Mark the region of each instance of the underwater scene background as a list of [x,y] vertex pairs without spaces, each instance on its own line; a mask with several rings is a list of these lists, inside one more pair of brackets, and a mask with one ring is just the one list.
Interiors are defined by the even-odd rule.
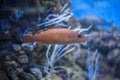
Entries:
[[1,0],[0,3],[0,80],[120,80],[120,13],[119,8],[120,10],[119,0]]
[[[85,17],[94,16],[96,16],[104,20],[108,23],[110,23],[114,22],[119,29],[120,27],[120,21],[119,23],[120,19],[120,15],[119,17],[120,11],[119,12],[120,7],[119,3],[120,1],[118,0],[114,0],[116,1],[110,0],[75,0],[77,1],[71,0],[72,1],[71,5],[72,3],[72,8],[71,6],[72,11],[75,15],[77,18],[82,19]],[[110,27],[108,26],[104,26],[104,28],[108,29]]]

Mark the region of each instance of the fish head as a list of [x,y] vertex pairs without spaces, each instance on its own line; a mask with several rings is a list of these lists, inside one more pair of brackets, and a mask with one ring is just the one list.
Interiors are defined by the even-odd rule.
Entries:
[[71,42],[75,43],[79,43],[88,41],[90,39],[88,37],[81,34],[77,34],[73,36],[72,36],[70,40],[71,40]]
[[78,34],[77,37],[78,41],[83,42],[84,42],[88,41],[88,37],[80,34]]

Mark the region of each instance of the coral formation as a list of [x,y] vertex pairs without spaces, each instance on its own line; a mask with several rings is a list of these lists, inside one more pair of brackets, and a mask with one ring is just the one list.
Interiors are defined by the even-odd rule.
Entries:
[[[115,27],[117,26],[112,23],[109,25],[111,29],[107,30],[105,30],[101,27],[97,28],[98,24],[99,26],[106,25],[106,22],[98,17],[94,16],[86,17],[85,19],[79,20],[76,19],[70,9],[71,4],[69,0],[8,0],[3,0],[5,1],[0,1],[1,5],[0,14],[0,80],[103,80],[101,79],[107,80],[111,80],[120,79],[120,73],[119,75],[120,69],[119,70],[120,62],[120,30]],[[29,35],[36,35],[37,31],[39,34],[39,31],[43,32],[48,30],[55,29],[63,29],[74,32],[80,35],[77,36],[80,37],[83,35],[86,37],[89,37],[89,41],[84,40],[83,42],[76,42],[73,44],[56,44],[58,43],[52,44],[51,42],[48,44],[42,44],[38,42],[34,41],[30,43],[28,42],[23,42],[23,37]],[[51,40],[47,36],[47,41]],[[62,38],[66,37],[66,35],[63,35]],[[55,36],[50,34],[48,34],[53,37]],[[74,37],[71,38],[74,39]]]

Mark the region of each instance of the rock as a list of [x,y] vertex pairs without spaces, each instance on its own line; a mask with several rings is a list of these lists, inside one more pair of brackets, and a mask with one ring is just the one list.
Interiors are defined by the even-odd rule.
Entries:
[[11,59],[12,58],[8,55],[6,55],[5,58],[6,61],[10,61]]
[[24,43],[21,45],[23,48],[24,49],[27,51],[33,51],[35,47],[35,45],[31,43]]
[[110,53],[108,55],[108,57],[107,55],[108,60],[113,60],[113,58],[115,62],[116,58],[118,58],[120,55],[120,49],[117,48],[115,49]]
[[5,72],[1,71],[0,72],[0,79],[3,80],[8,80],[7,76],[6,76]]
[[36,67],[34,67],[30,69],[33,74],[39,79],[43,78],[42,77],[42,73],[40,69]]
[[21,46],[17,44],[13,44],[12,46],[14,51],[20,51],[21,50]]
[[45,79],[46,80],[64,80],[55,74],[51,76],[49,76],[47,75]]
[[116,78],[120,79],[120,56],[119,58],[115,64],[113,71],[115,73],[113,73],[115,77]]
[[22,55],[18,56],[18,58],[19,62],[23,64],[24,63],[28,63],[29,62],[28,57],[28,56],[24,54],[25,55]]

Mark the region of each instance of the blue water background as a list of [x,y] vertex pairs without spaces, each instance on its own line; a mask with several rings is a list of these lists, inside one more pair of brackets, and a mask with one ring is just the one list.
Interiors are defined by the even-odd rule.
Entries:
[[[82,19],[86,16],[97,16],[103,19],[108,22],[114,22],[119,29],[120,29],[120,0],[71,0],[72,5],[71,8],[71,9],[75,16],[76,17],[79,19]],[[109,28],[109,26],[106,27]]]

